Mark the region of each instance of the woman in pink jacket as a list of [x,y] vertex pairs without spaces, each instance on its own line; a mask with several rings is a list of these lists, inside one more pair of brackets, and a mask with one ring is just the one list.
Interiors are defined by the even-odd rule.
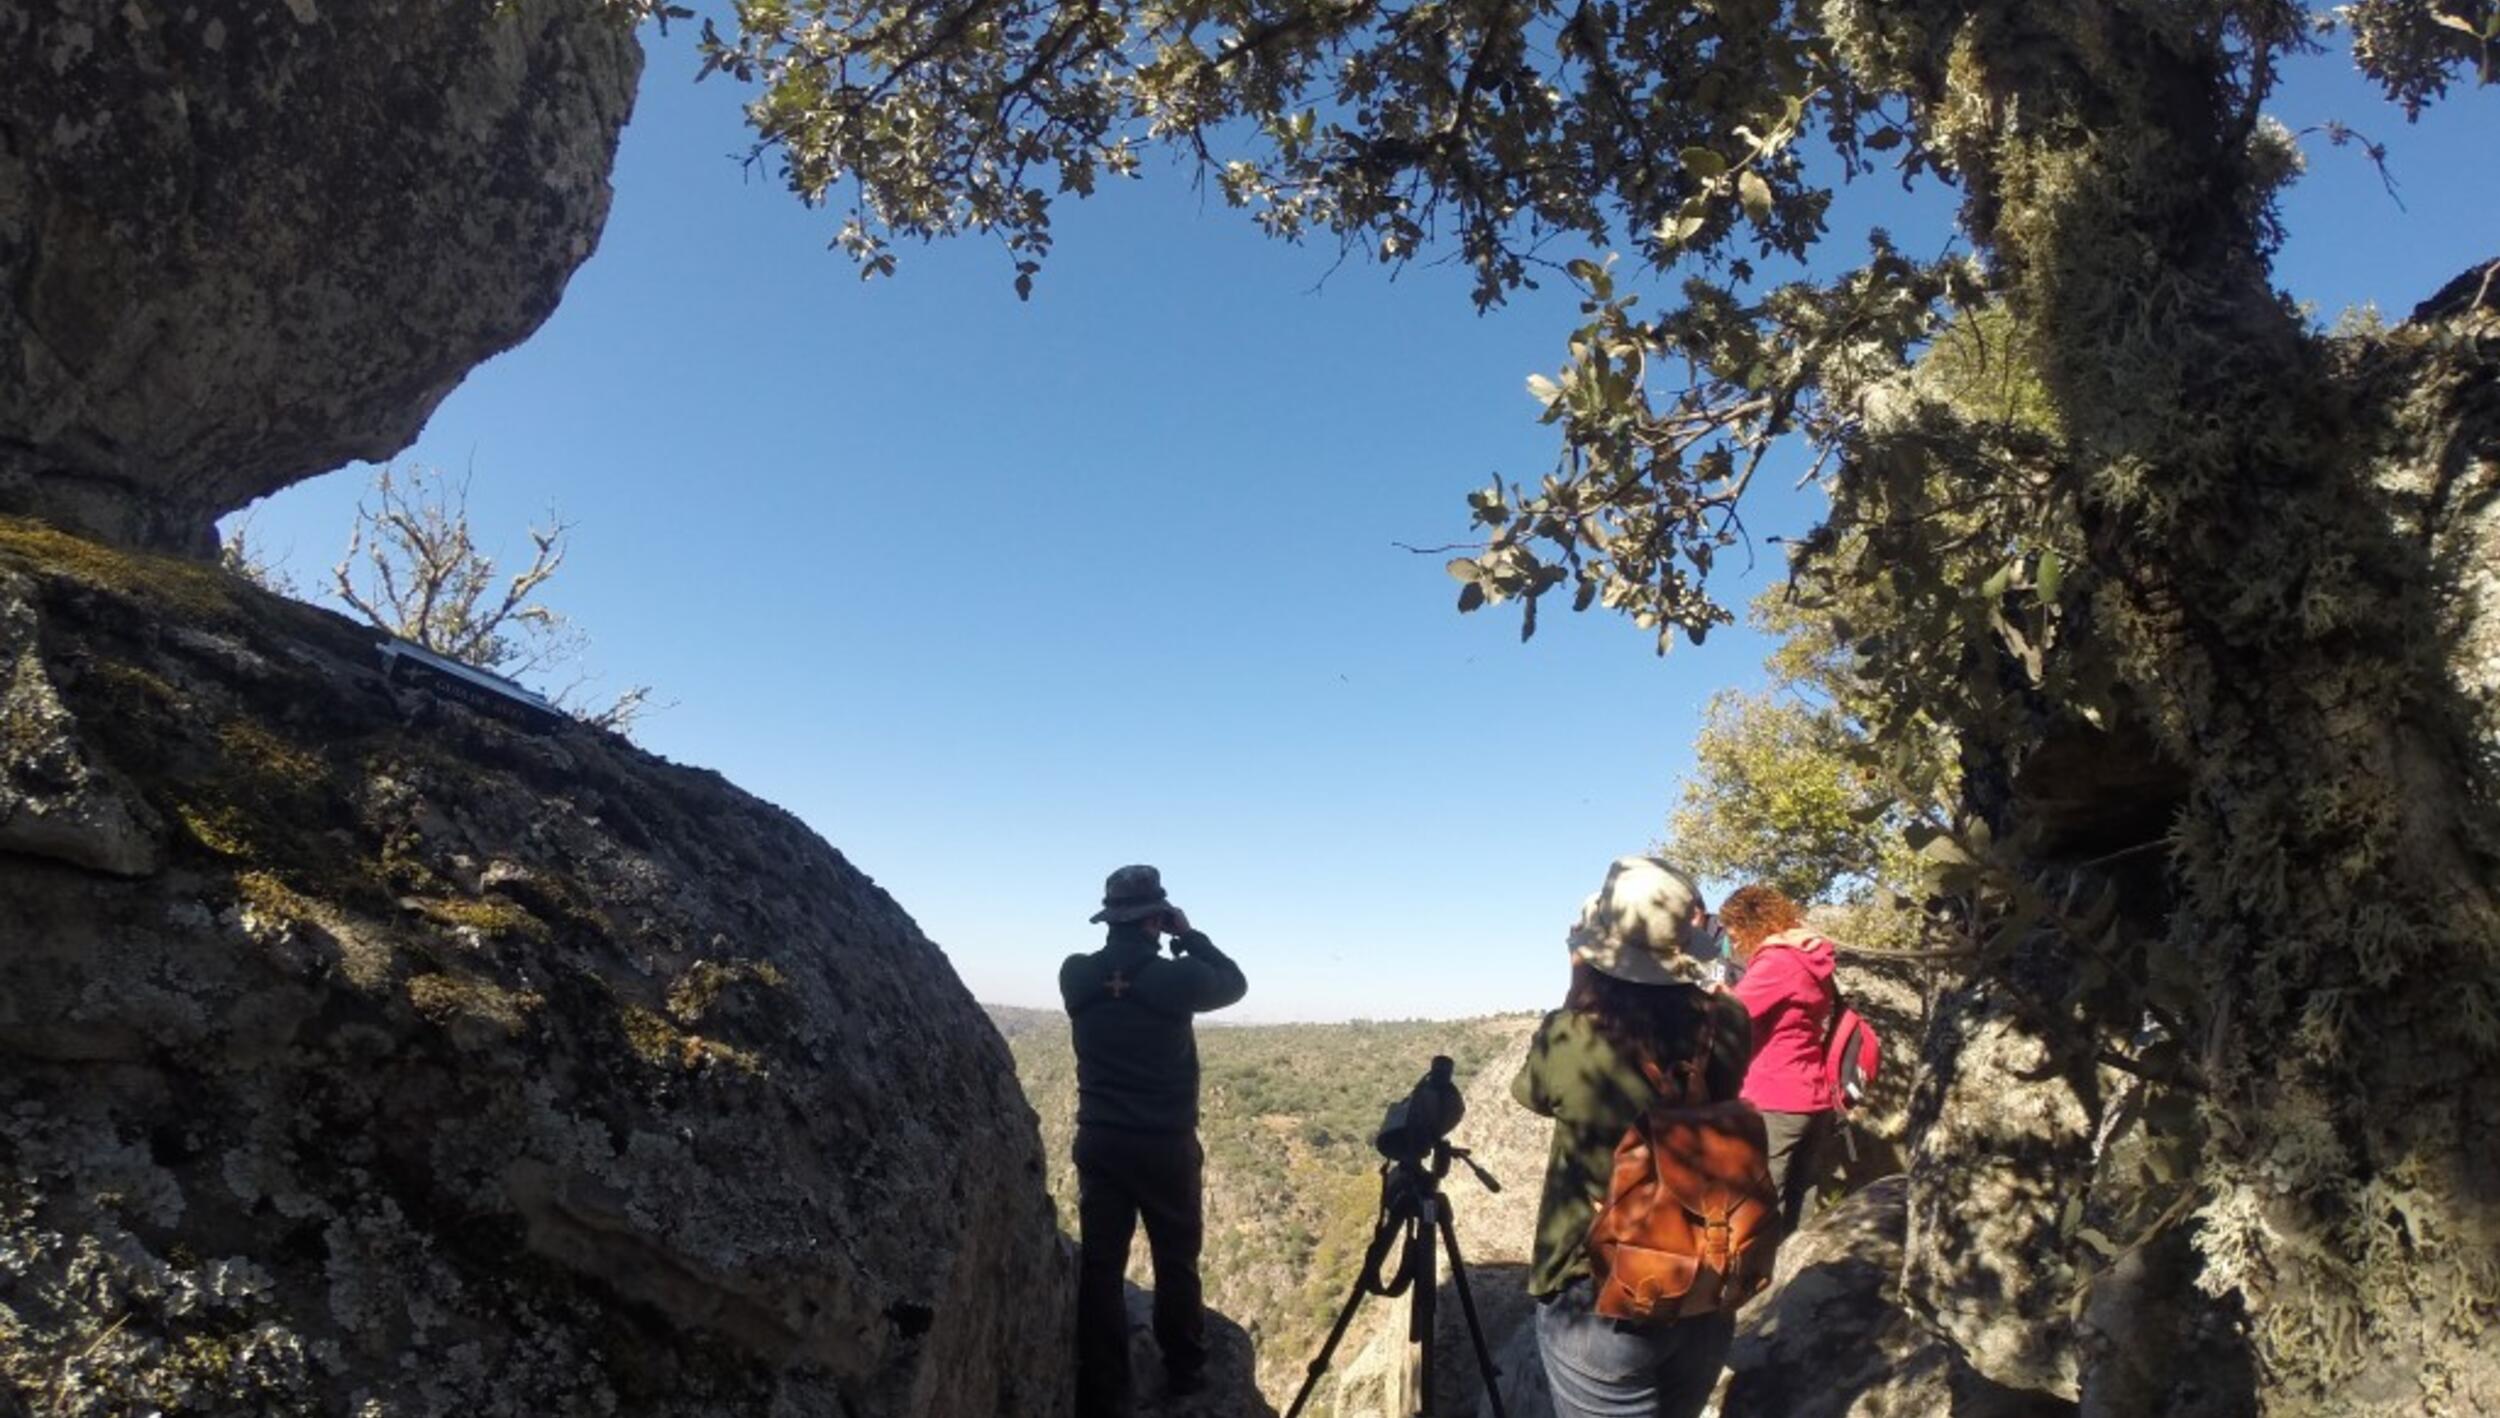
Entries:
[[1770,1168],[1788,1230],[1795,1231],[1817,1184],[1840,1102],[1827,1070],[1826,1053],[1837,997],[1832,981],[1835,959],[1834,943],[1807,930],[1803,910],[1773,887],[1749,884],[1732,894],[1717,913],[1744,973],[1732,989],[1752,1019],[1754,1050],[1741,1095],[1763,1114],[1768,1135]]

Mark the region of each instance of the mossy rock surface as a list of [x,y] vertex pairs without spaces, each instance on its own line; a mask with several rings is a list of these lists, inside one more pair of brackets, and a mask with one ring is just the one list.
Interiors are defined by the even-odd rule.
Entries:
[[1032,1121],[1002,1044],[933,945],[882,891],[793,818],[720,780],[583,728],[533,735],[384,680],[366,631],[191,563],[134,555],[0,519],[0,1411],[56,1413],[1053,1415],[1065,1410],[1068,1292]]

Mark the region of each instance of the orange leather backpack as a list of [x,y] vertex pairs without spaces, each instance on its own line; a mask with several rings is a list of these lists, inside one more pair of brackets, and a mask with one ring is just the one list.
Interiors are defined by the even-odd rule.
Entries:
[[1781,1232],[1780,1207],[1769,1176],[1766,1128],[1759,1113],[1743,1100],[1710,1101],[1706,1077],[1712,1030],[1706,1021],[1697,1054],[1679,1065],[1672,1081],[1649,1061],[1641,1067],[1660,1097],[1627,1131],[1617,1148],[1608,1193],[1589,1231],[1598,1315],[1621,1320],[1660,1321],[1734,1310],[1769,1284]]

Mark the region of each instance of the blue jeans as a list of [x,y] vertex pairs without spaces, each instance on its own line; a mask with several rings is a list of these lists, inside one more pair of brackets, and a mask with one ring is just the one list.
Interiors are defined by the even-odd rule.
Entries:
[[1535,1318],[1538,1349],[1547,1375],[1555,1418],[1692,1418],[1703,1410],[1719,1376],[1733,1335],[1734,1316],[1724,1314],[1639,1326],[1597,1316],[1591,1311],[1592,1284],[1585,1278],[1572,1281],[1552,1298],[1539,1301]]

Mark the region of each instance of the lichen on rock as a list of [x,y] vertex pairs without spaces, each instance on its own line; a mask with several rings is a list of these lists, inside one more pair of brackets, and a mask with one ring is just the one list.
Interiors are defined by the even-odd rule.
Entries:
[[2096,1099],[2088,1066],[2081,1073],[2026,1021],[2007,990],[1977,985],[1947,996],[1927,1040],[1927,1061],[1913,1110],[1901,1288],[1962,1351],[1971,1367],[1994,1383],[2072,1400],[2078,1396],[2079,1359],[2068,1306],[2086,1278],[2076,1263],[2067,1204],[2093,1176]]
[[21,604],[11,604],[10,587],[0,582],[0,849],[51,858],[119,876],[144,876],[156,869],[160,823],[81,751],[74,720],[52,682],[34,643],[34,616]]

